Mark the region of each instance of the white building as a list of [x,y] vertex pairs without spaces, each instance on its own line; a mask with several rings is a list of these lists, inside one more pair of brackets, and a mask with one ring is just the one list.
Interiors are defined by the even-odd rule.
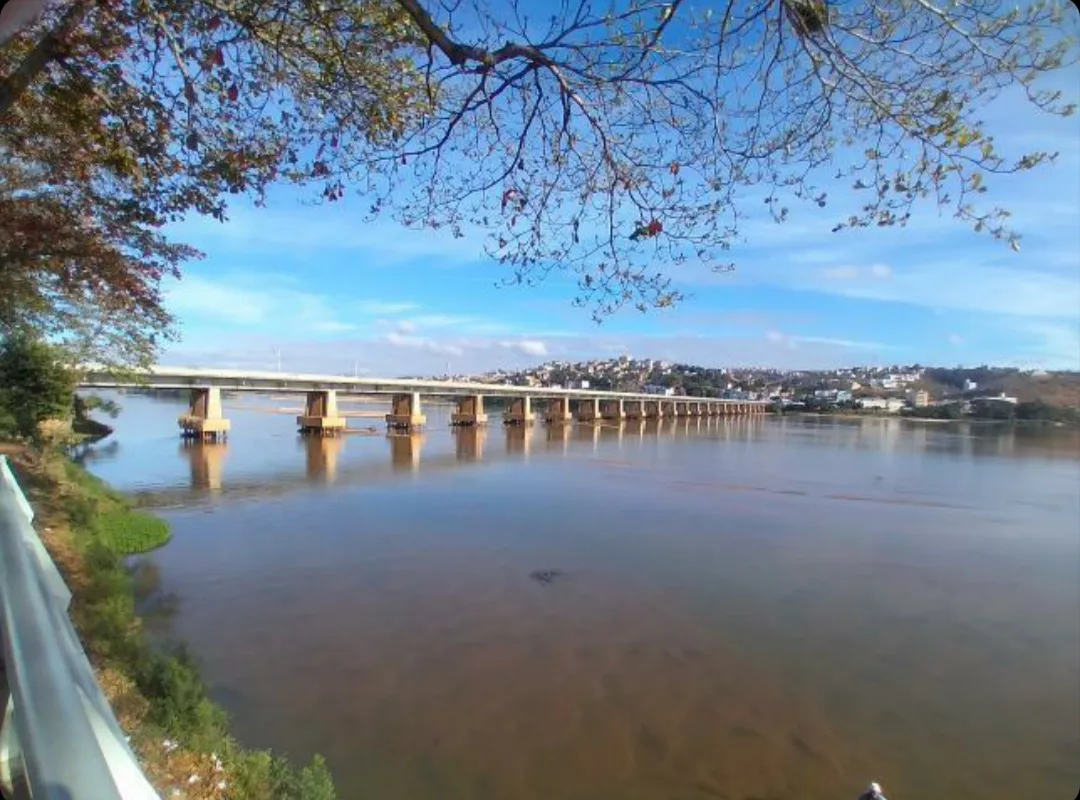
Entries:
[[882,410],[888,413],[897,413],[904,408],[906,404],[904,400],[899,398],[865,398],[861,400],[862,408],[867,409],[875,409]]

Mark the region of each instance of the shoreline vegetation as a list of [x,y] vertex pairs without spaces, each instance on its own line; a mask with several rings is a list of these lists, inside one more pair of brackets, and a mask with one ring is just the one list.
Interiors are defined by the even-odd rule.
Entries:
[[34,449],[15,443],[1,443],[35,511],[37,531],[72,592],[71,616],[103,689],[149,780],[163,797],[191,800],[334,800],[336,795],[327,765],[317,754],[307,766],[297,767],[273,752],[244,749],[228,734],[226,713],[212,702],[191,658],[183,648],[168,652],[151,645],[135,609],[134,579],[125,559],[158,548],[170,540],[168,523],[134,507],[133,503],[58,451]]

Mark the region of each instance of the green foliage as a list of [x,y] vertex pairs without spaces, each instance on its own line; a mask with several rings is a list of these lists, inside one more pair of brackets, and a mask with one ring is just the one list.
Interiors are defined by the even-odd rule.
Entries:
[[297,771],[286,760],[267,751],[254,751],[231,756],[232,770],[231,778],[235,796],[243,798],[272,798],[283,800],[333,800],[336,796],[331,776],[324,759],[318,755],[314,756],[310,764]]
[[41,436],[41,422],[53,420],[69,420],[72,414],[73,395],[77,380],[74,374],[63,361],[61,351],[35,337],[24,334],[4,335],[0,327],[0,426],[8,426],[8,431],[0,427],[0,431],[36,440]]
[[168,542],[171,535],[168,525],[163,520],[143,512],[131,510],[124,510],[105,513],[97,517],[94,522],[95,535],[111,550],[121,556],[148,552],[162,546]]
[[909,416],[914,418],[951,420],[960,419],[965,416],[964,407],[962,403],[948,403],[945,404],[912,408],[904,411],[905,416]]
[[224,712],[208,699],[205,687],[189,655],[181,648],[171,654],[163,654],[144,649],[134,671],[136,686],[150,702],[150,721],[187,746],[197,750],[212,750],[222,744],[227,719]]
[[1054,405],[1039,401],[1018,403],[1015,408],[1015,418],[1019,420],[1032,421],[1055,422],[1074,425],[1080,424],[1080,408]]

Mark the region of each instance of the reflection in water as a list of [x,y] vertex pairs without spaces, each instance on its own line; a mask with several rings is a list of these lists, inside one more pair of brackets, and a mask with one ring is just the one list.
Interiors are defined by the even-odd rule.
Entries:
[[478,462],[483,460],[483,449],[488,433],[488,425],[458,426],[453,432],[455,439],[455,451],[456,459],[460,462]]
[[593,453],[597,451],[599,443],[601,430],[602,425],[589,423],[578,423],[573,426],[573,432],[572,437],[575,442],[582,443],[591,443]]
[[339,457],[345,445],[346,436],[298,436],[300,446],[305,450],[306,460],[306,477],[309,482],[330,484],[336,480]]
[[527,459],[529,455],[535,426],[528,424],[505,425],[505,448],[507,456],[519,456]]
[[192,489],[204,489],[214,493],[220,492],[222,488],[224,464],[228,447],[227,441],[206,442],[194,440],[184,440],[180,445],[180,452],[188,458],[190,472],[190,485]]
[[391,432],[386,435],[390,444],[392,468],[396,472],[408,472],[415,473],[419,471],[421,458],[421,451],[425,437],[423,432],[402,433]]
[[546,450],[550,452],[560,452],[565,454],[568,451],[572,432],[573,424],[555,424],[545,426],[545,434]]
[[[146,558],[161,571],[138,580],[182,601],[165,624],[169,640],[188,641],[244,743],[306,757],[316,750],[327,754],[343,797],[383,797],[404,800],[636,800],[854,797],[874,777],[891,797],[996,799],[1071,796],[1079,779],[1080,670],[1080,437],[1069,432],[981,426],[915,425],[898,420],[690,418],[451,432],[434,408],[427,436],[389,436],[354,438],[336,454],[335,486],[313,493],[290,419],[237,411],[223,490],[212,505],[197,507],[210,489],[186,490],[194,452],[224,454],[224,446],[176,451],[173,439],[144,433],[174,427],[172,410],[131,401],[137,424],[117,426],[123,447],[90,467],[118,487],[172,491],[173,540]],[[546,586],[528,579],[536,570],[558,570],[560,577]],[[320,449],[307,453],[325,474],[329,461]]]

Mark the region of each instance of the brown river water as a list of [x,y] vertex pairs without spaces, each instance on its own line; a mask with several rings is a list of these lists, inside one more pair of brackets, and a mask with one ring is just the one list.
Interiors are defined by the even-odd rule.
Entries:
[[342,798],[544,800],[854,800],[870,780],[879,780],[890,800],[1072,798],[1080,784],[1080,439],[1074,431],[875,420],[771,418],[674,421],[644,425],[451,431],[444,408],[428,408],[430,427],[423,436],[354,435],[327,441],[300,439],[280,399],[245,398],[226,409],[234,430],[227,445],[182,446],[176,436],[177,401],[125,395],[116,433],[89,454],[87,466],[118,488],[136,494],[173,525],[173,541],[136,564],[156,589],[143,603],[149,625],[163,641],[187,643],[240,741],[306,759],[315,751],[327,756]]

